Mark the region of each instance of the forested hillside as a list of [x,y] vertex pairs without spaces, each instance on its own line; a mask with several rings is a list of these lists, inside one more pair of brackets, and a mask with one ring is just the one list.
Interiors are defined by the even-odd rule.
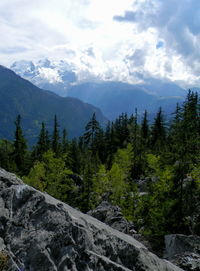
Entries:
[[184,104],[177,107],[170,125],[166,126],[162,108],[159,109],[151,126],[148,121],[148,113],[146,110],[140,124],[137,119],[137,112],[128,117],[126,113],[122,114],[113,122],[108,124],[105,130],[101,127],[94,113],[86,126],[84,134],[80,137],[72,140],[67,139],[67,130],[59,130],[60,120],[55,116],[53,133],[49,133],[44,122],[42,124],[37,143],[32,150],[28,150],[21,126],[21,116],[17,117],[15,124],[15,138],[13,142],[2,139],[0,143],[0,166],[21,176],[26,182],[34,187],[50,194],[85,212],[94,208],[105,198],[112,203],[120,206],[126,218],[134,222],[136,230],[155,242],[155,246],[160,246],[164,235],[169,233],[200,234],[200,141],[200,121],[199,98],[196,93],[189,91]]
[[1,96],[0,105],[0,137],[11,139],[13,138],[13,130],[14,128],[13,121],[19,113],[23,119],[23,125],[28,142],[34,144],[37,139],[37,135],[40,130],[40,125],[42,121],[45,121],[46,125],[51,132],[53,129],[53,119],[55,114],[57,115],[61,123],[60,124],[62,128],[67,128],[70,137],[79,136],[84,130],[84,128],[91,115],[95,112],[98,120],[102,123],[106,123],[106,119],[98,108],[74,98],[63,98],[51,92],[40,89],[28,81],[23,79],[12,71],[0,65],[0,98]]

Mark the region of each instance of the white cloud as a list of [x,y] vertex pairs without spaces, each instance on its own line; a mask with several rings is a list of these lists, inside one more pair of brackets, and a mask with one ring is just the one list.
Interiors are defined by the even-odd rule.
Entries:
[[[36,0],[32,1],[22,0],[0,0],[0,33],[1,37],[0,52],[1,64],[9,66],[12,62],[22,59],[35,61],[45,56],[53,60],[65,60],[70,68],[76,72],[80,80],[85,80],[89,77],[134,82],[138,82],[137,73],[141,74],[145,77],[152,76],[158,78],[166,78],[183,83],[194,84],[200,82],[199,68],[200,50],[200,0],[117,0]],[[56,80],[56,75],[51,75],[45,70],[44,75]]]
[[154,43],[152,42],[148,49],[144,70],[149,72],[152,75],[159,77],[159,76],[176,81],[183,81],[182,83],[186,85],[196,84],[200,83],[199,63],[200,57],[200,4],[199,0],[185,0],[181,1],[177,0],[170,0],[166,1],[162,0],[145,0],[141,1],[135,1],[132,9],[126,10],[125,12],[114,17],[115,20],[121,23],[130,23],[140,31],[145,33],[150,29],[154,29],[155,33],[158,33],[155,35],[157,42],[162,39],[162,46],[158,49],[159,53],[153,50]]

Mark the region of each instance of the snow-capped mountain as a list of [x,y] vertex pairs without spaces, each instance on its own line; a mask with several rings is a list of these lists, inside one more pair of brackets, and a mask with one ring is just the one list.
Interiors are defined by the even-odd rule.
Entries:
[[[70,61],[64,60],[55,61],[45,58],[36,62],[23,60],[14,62],[10,68],[19,75],[24,78],[30,81],[37,86],[44,89],[50,90],[61,96],[68,96],[69,89],[73,86],[79,84],[91,82],[100,84],[104,84],[106,81],[124,83],[123,80],[112,78],[105,78],[100,75],[92,74],[92,70],[89,70],[89,64],[87,63],[80,68]],[[168,82],[157,79],[149,78],[142,78],[141,84],[131,84],[127,82],[130,86],[134,87],[138,87],[138,86],[148,93],[158,96],[162,96],[166,97],[173,96],[185,96],[186,92],[180,87],[174,83],[169,81]]]
[[77,77],[75,72],[73,71],[71,66],[66,62],[62,60],[58,62],[52,62],[46,58],[34,63],[32,61],[20,60],[22,61],[17,61],[12,64],[10,68],[19,75],[24,78],[30,81],[34,84],[41,88],[53,91],[61,96],[67,96],[67,90],[71,85],[77,81]]
[[[108,119],[114,119],[123,112],[127,112],[129,114],[133,113],[134,109],[138,108],[138,113],[142,113],[146,108],[151,114],[156,113],[160,105],[168,115],[175,111],[176,103],[181,103],[188,92],[172,82],[151,78],[143,78],[142,83],[136,84],[125,83],[119,80],[114,81],[113,79],[105,80],[105,78],[97,77],[92,77],[91,71],[86,72],[86,70],[83,66],[83,70],[79,69],[75,65],[65,60],[55,61],[47,59],[42,59],[35,63],[31,61],[18,61],[12,64],[11,69],[23,78],[27,79],[37,86],[44,89],[53,91],[54,92],[61,96],[75,97],[87,103],[92,104],[100,108]],[[85,73],[84,75],[80,73]]]

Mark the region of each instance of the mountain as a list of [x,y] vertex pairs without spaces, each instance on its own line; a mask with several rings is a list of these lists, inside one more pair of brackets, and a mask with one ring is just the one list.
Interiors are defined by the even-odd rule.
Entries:
[[49,59],[45,58],[40,60],[34,64],[32,61],[28,61],[24,60],[14,62],[10,68],[19,75],[25,79],[29,80],[34,84],[43,89],[47,89],[52,91],[61,96],[66,97],[67,95],[67,91],[70,85],[77,81],[76,73],[72,69],[72,67],[68,65],[68,63],[62,60],[58,62],[52,63]]
[[143,84],[140,85],[140,88],[141,87],[150,93],[160,97],[174,97],[176,96],[185,97],[185,96],[187,92],[186,90],[180,87],[176,84],[172,82],[167,82],[157,79],[152,78],[149,78],[145,79]]
[[1,214],[0,219],[1,230],[0,241],[0,261],[1,270],[16,270],[65,271],[69,270],[74,271],[133,271],[184,271],[182,269],[165,260],[159,258],[148,250],[145,246],[136,240],[131,236],[118,231],[110,227],[94,218],[79,211],[60,201],[25,184],[13,174],[9,173],[0,168],[0,210]]
[[59,129],[66,128],[70,137],[79,136],[83,131],[86,124],[95,111],[97,118],[101,123],[105,123],[106,119],[98,108],[83,102],[75,98],[66,97],[66,98],[61,97],[49,91],[45,91],[35,86],[28,81],[23,79],[12,71],[0,65],[0,137],[11,139],[14,131],[14,121],[19,113],[22,118],[22,126],[25,132],[26,137],[32,142],[35,140],[41,127],[41,123],[43,120],[46,124],[48,129],[51,131],[53,127],[53,121],[55,113],[61,125]]
[[190,91],[196,92],[200,94],[200,88],[196,87],[194,87],[190,89],[192,90]]
[[106,117],[110,119],[114,119],[123,112],[126,112],[130,114],[134,112],[136,107],[138,109],[138,113],[142,113],[146,109],[148,110],[150,115],[153,116],[161,105],[166,114],[171,114],[174,110],[177,102],[181,103],[183,100],[187,92],[173,82],[165,82],[161,80],[150,78],[143,79],[142,77],[143,83],[139,84],[133,84],[111,81],[103,81],[99,79],[91,82],[89,77],[88,81],[82,82],[79,80],[76,69],[66,61],[61,61],[53,62],[46,58],[35,63],[28,61],[18,61],[12,64],[11,69],[24,78],[29,80],[36,85],[45,89],[51,90],[61,96],[75,97],[98,107],[102,110]]
[[[21,60],[13,63],[10,68],[19,75],[24,78],[30,81],[39,87],[46,89],[51,90],[61,96],[67,96],[67,94],[69,87],[75,84],[79,84],[82,82],[79,77],[82,77],[79,75],[80,71],[73,64],[63,60],[58,61],[54,61],[44,58],[34,63],[31,61]],[[148,92],[157,96],[162,96],[166,97],[171,96],[185,96],[186,90],[180,87],[176,84],[170,81],[166,82],[165,81],[153,78],[142,78],[138,75],[138,79],[144,82],[138,85],[130,84],[130,86],[134,87],[138,87]],[[88,74],[88,76],[84,75],[84,82],[90,82],[94,81],[94,77],[92,81],[91,78],[92,76]],[[96,78],[95,82],[103,83],[106,81],[102,78]],[[110,82],[114,82],[111,79]]]
[[139,114],[143,112],[146,108],[150,114],[150,115],[155,114],[160,106],[161,106],[166,114],[170,115],[175,109],[176,103],[182,103],[184,99],[182,96],[175,96],[161,97],[149,92],[143,87],[139,85],[132,85],[124,83],[118,82],[103,82],[99,83],[85,83],[73,86],[67,91],[69,96],[78,98],[84,101],[92,104],[100,108],[107,118],[114,119],[123,112],[130,114],[134,113],[136,108],[137,108]]

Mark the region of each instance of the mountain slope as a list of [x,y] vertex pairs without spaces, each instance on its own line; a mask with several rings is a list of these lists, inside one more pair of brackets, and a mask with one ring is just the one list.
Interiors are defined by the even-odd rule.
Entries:
[[32,141],[36,138],[40,129],[41,122],[45,121],[47,125],[47,128],[52,129],[54,116],[56,113],[59,123],[63,125],[59,128],[66,128],[70,137],[79,136],[82,132],[86,124],[95,111],[98,120],[103,124],[106,120],[100,110],[93,106],[82,102],[80,100],[73,98],[63,98],[51,92],[42,90],[32,84],[28,81],[23,79],[10,70],[0,65],[0,137],[12,138],[14,127],[13,123],[19,113],[22,117],[23,123],[23,127],[27,137]]
[[39,87],[50,90],[62,96],[67,97],[65,96],[75,97],[99,107],[109,119],[114,119],[123,112],[133,113],[137,107],[139,113],[143,113],[146,108],[152,116],[157,112],[158,107],[162,106],[167,115],[174,111],[177,102],[181,103],[188,92],[172,82],[165,82],[161,80],[152,78],[142,78],[143,82],[142,84],[133,84],[111,81],[104,81],[98,77],[98,81],[91,82],[91,77],[85,78],[85,83],[81,82],[76,70],[66,61],[51,61],[48,59],[44,59],[35,63],[23,60],[15,62],[11,65],[11,69],[24,78],[29,80]]
[[146,109],[147,109],[149,113],[156,113],[158,109],[161,105],[166,114],[169,114],[173,112],[175,108],[177,102],[181,103],[183,101],[183,97],[178,96],[160,97],[154,94],[150,93],[144,88],[140,86],[117,82],[103,82],[99,83],[85,83],[73,86],[68,90],[68,96],[78,98],[86,102],[90,103],[100,108],[103,112],[109,119],[113,119],[123,112],[130,114],[134,113],[136,107],[139,113],[141,113]]

